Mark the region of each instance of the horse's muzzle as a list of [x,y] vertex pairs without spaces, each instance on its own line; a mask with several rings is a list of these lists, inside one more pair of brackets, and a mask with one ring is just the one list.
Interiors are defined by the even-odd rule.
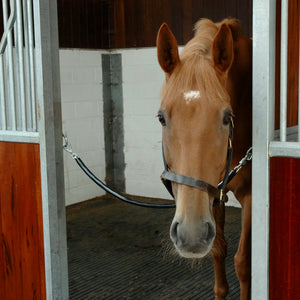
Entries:
[[171,239],[174,244],[176,249],[181,256],[188,258],[202,258],[210,252],[216,233],[215,228],[215,224],[210,221],[201,221],[197,224],[187,224],[182,220],[175,218],[171,225],[170,231],[170,235]]

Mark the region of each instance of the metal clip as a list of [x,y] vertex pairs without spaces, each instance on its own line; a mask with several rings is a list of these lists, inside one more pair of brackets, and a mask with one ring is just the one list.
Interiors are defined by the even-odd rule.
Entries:
[[63,149],[70,154],[71,154],[72,158],[75,159],[78,157],[76,153],[73,152],[71,144],[68,140],[67,136],[63,133],[62,135],[63,139]]
[[252,147],[250,147],[247,151],[245,156],[241,159],[239,163],[234,169],[234,171],[235,169],[237,174],[241,168],[245,165],[246,165],[247,162],[252,160]]
[[252,147],[250,147],[247,152],[246,155],[246,160],[248,161],[252,160]]

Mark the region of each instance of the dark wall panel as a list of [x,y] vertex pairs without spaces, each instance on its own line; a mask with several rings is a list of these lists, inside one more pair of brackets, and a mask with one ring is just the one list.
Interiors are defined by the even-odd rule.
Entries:
[[250,36],[252,31],[252,0],[243,1],[239,0],[213,0],[209,1],[205,0],[58,0],[58,10],[60,43],[60,47],[75,48],[90,48],[95,49],[100,48],[105,49],[120,48],[143,47],[155,46],[156,36],[158,29],[163,22],[167,22],[176,36],[179,44],[183,45],[191,38],[194,24],[200,18],[209,18],[215,21],[219,21],[226,17],[233,17],[239,19],[245,33]]
[[[146,47],[155,45],[157,31],[163,22],[168,23],[177,39],[179,44],[184,45],[192,36],[194,23],[201,18],[209,18],[215,21],[220,21],[224,18],[231,17],[239,19],[242,27],[245,33],[250,36],[252,31],[252,0],[247,1],[231,0],[215,0],[211,1],[199,0],[151,0],[125,0],[119,1],[118,6],[122,2],[124,6],[124,19],[125,31],[118,27],[111,34],[112,48],[131,47]],[[125,34],[125,44],[120,44],[115,41],[119,34]]]
[[[163,22],[167,22],[174,33],[180,45],[185,44],[192,36],[192,32],[194,24],[199,18],[209,18],[215,21],[220,21],[226,17],[233,17],[240,20],[242,28],[247,35],[251,36],[252,28],[252,0],[148,0],[57,0],[58,12],[59,40],[61,48],[78,48],[101,49],[140,47],[147,47],[155,45],[157,31]],[[0,5],[0,35],[3,31],[2,12],[2,5]]]
[[109,35],[110,8],[112,1],[104,0],[57,0],[58,12],[59,40],[60,47],[69,48],[89,48],[93,49],[102,48],[110,48]]

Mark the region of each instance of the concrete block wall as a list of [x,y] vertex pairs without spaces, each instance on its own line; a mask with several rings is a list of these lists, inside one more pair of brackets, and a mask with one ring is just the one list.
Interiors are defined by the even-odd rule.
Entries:
[[[105,158],[103,128],[103,112],[102,79],[101,51],[81,50],[75,49],[70,50],[60,49],[60,65],[62,104],[63,131],[68,137],[74,150],[100,179],[105,179]],[[64,156],[65,182],[66,192],[66,205],[90,199],[105,193],[93,183],[88,178],[79,168],[76,162],[65,151]]]
[[[172,199],[160,181],[160,175],[163,169],[161,146],[161,126],[156,117],[160,104],[160,92],[164,79],[164,74],[159,65],[156,58],[156,48],[144,48],[142,49],[126,49],[116,50],[111,53],[120,53],[122,57],[124,122],[125,185],[126,193],[136,195],[158,198]],[[100,179],[105,180],[105,150],[103,120],[102,74],[101,55],[110,52],[99,50],[92,51],[75,49],[73,50],[60,50],[62,98],[63,129],[72,143],[73,148]],[[66,201],[67,205],[102,195],[103,191],[87,178],[70,156],[65,153],[65,167]],[[236,200],[230,200],[229,205],[237,206]]]
[[126,184],[126,191],[131,194],[135,194],[143,196],[162,198],[171,198],[160,181],[160,175],[163,170],[161,136],[161,126],[156,117],[160,104],[160,90],[164,80],[164,74],[156,60],[156,48],[145,48],[143,49],[128,49],[119,51],[122,55],[123,79],[124,115],[125,158],[126,166],[125,172]]

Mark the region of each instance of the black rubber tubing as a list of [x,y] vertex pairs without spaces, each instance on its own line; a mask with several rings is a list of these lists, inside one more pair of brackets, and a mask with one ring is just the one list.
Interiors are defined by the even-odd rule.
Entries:
[[[130,204],[142,207],[153,208],[175,208],[177,204],[173,203],[153,203],[143,202],[131,199],[114,191],[110,188],[93,174],[84,163],[78,156],[73,157],[79,166],[91,180],[92,180],[100,187],[108,193],[112,195],[122,201]],[[234,169],[229,173],[227,183],[229,183],[237,173],[235,169]],[[218,188],[220,188],[221,187],[223,182],[219,182]]]
[[150,208],[172,208],[176,207],[176,203],[152,203],[137,201],[129,198],[118,193],[114,191],[110,188],[93,174],[83,162],[80,158],[76,156],[74,158],[77,163],[82,170],[86,173],[86,175],[100,187],[108,193],[112,195],[122,201],[133,205]]

